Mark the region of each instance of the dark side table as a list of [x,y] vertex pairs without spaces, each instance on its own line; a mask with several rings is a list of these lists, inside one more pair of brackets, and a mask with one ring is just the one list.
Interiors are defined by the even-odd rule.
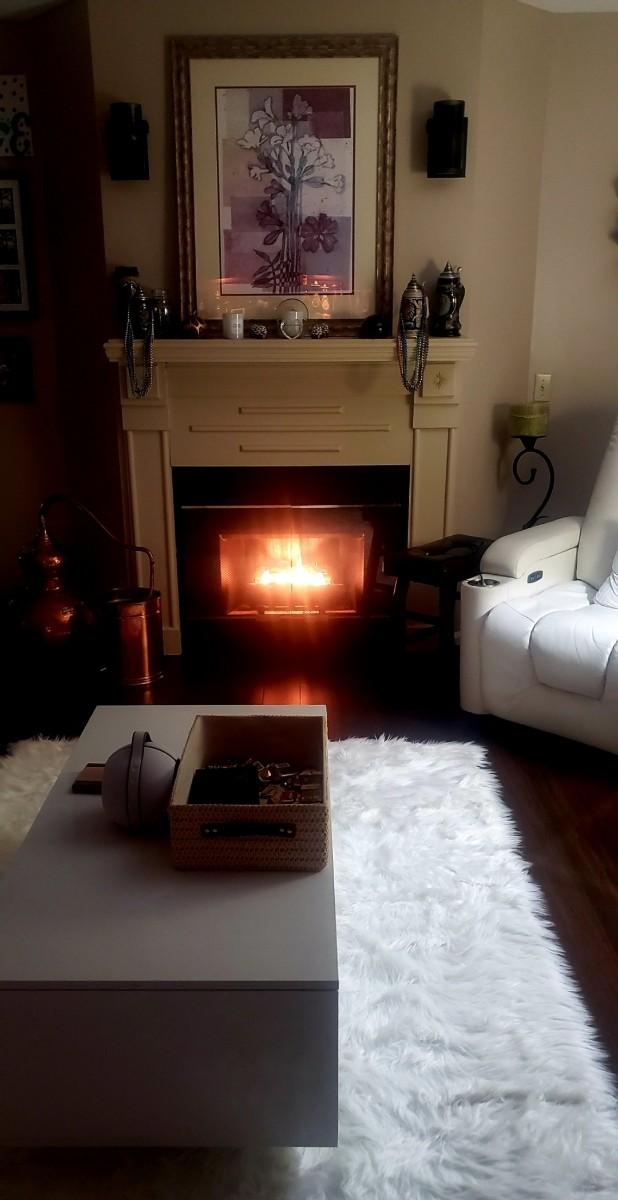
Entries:
[[[482,556],[491,543],[490,539],[465,535],[453,535],[399,552],[386,554],[384,560],[384,573],[396,579],[393,597],[394,616],[400,621],[405,634],[406,619],[410,616],[438,629],[441,650],[448,650],[452,647],[454,639],[454,618],[458,583],[478,573]],[[418,613],[407,608],[408,588],[413,582],[433,586],[439,590],[438,616]]]

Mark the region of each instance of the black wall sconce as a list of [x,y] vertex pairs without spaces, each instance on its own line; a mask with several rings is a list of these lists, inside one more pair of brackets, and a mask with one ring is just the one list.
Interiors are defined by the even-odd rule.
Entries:
[[140,104],[121,102],[110,104],[110,110],[107,127],[108,164],[111,180],[149,180],[148,144],[147,139],[149,128],[148,122],[142,117],[142,108]]
[[427,177],[432,178],[447,178],[466,177],[466,159],[468,118],[464,115],[465,101],[455,100],[441,100],[434,103],[432,116],[427,122],[428,145],[427,162]]

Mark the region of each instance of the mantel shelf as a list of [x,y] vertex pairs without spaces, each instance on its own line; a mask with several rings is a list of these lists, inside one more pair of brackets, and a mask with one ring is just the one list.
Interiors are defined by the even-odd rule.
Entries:
[[[394,362],[397,355],[395,339],[373,340],[338,338],[321,340],[303,339],[288,341],[281,339],[266,339],[262,341],[247,338],[239,341],[220,339],[187,340],[165,339],[154,343],[154,363],[198,365],[220,364],[241,365],[313,363],[318,364],[382,364]],[[476,352],[477,342],[468,338],[431,338],[429,344],[428,361],[443,364],[469,361]],[[123,340],[111,339],[104,346],[108,361],[121,364],[125,357]],[[411,352],[416,338],[409,338]]]

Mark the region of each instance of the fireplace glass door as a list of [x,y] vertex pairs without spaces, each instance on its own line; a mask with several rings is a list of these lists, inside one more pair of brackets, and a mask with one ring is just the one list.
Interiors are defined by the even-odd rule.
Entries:
[[406,544],[408,473],[397,468],[377,474],[366,468],[310,469],[198,469],[182,468],[174,470],[174,492],[182,619],[185,628],[203,621],[292,618],[350,618],[371,615],[379,604],[378,576],[383,552]]
[[340,532],[330,533],[292,533],[295,523],[289,515],[278,534],[237,533],[219,536],[219,555],[222,591],[228,616],[294,614],[352,614],[359,613],[363,594],[365,551],[365,533]]

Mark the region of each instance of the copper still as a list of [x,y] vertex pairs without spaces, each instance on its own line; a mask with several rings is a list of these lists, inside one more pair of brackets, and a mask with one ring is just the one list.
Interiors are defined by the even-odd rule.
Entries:
[[[103,664],[122,686],[146,686],[162,677],[163,652],[161,594],[154,587],[154,557],[147,547],[122,542],[82,503],[57,492],[39,505],[38,530],[31,549],[19,559],[28,576],[30,594],[19,624],[23,631],[51,647],[77,641],[87,630],[99,633]],[[116,588],[102,597],[95,613],[84,600],[73,593],[65,581],[66,559],[50,537],[47,527],[47,515],[51,507],[59,502],[67,504],[92,520],[108,537],[125,550],[146,555],[149,562],[149,587]]]
[[29,577],[29,584],[32,595],[21,618],[21,628],[28,634],[40,637],[50,646],[60,646],[94,624],[94,615],[85,602],[70,590],[64,580],[66,560],[48,534],[44,514],[39,512],[39,530],[30,550],[20,556],[20,563]]

